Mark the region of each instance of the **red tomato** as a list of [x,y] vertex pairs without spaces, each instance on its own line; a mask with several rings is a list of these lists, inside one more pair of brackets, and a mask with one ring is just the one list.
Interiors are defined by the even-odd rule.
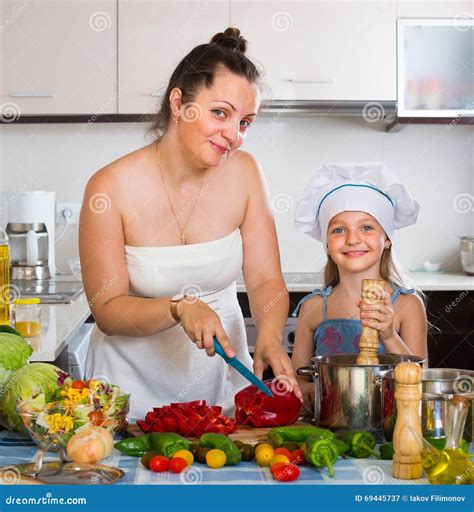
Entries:
[[286,448],[279,447],[281,448],[276,448],[274,451],[275,455],[281,454],[282,455],[286,456],[290,461],[292,460],[292,456],[290,451]]
[[167,471],[170,465],[170,463],[169,459],[164,456],[158,455],[152,458],[149,463],[149,468],[154,472],[162,472]]
[[75,380],[71,383],[71,387],[75,389],[83,389],[88,387],[86,382],[85,382],[81,380]]
[[289,482],[297,479],[300,475],[300,471],[296,464],[286,464],[283,466],[279,465],[283,463],[277,463],[272,466],[271,471],[273,476],[275,480],[282,482]]
[[92,411],[87,415],[90,419],[93,426],[100,426],[102,425],[104,421],[104,417],[102,412],[100,411]]
[[306,463],[305,454],[304,450],[298,449],[296,449],[291,452],[291,458],[290,460],[295,462],[296,464],[301,465]]
[[187,461],[184,458],[180,457],[173,457],[169,463],[169,470],[174,473],[179,473],[185,469],[188,465]]

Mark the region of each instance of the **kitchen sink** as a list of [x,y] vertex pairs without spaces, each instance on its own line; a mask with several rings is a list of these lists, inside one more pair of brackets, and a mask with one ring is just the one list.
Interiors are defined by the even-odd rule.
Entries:
[[73,302],[83,291],[83,285],[81,281],[57,281],[53,280],[12,280],[11,283],[12,290],[11,291],[12,299],[19,296],[23,298],[36,297],[40,299],[42,304],[67,304]]

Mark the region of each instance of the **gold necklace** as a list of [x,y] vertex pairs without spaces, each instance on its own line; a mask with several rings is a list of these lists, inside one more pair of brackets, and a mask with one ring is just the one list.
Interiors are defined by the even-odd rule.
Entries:
[[163,185],[168,201],[172,214],[180,232],[181,245],[186,245],[185,230],[190,220],[201,193],[203,187],[204,177],[202,178],[199,190],[197,194],[193,198],[194,201],[191,207],[191,210],[187,219],[183,227],[182,228],[179,222],[178,217],[173,206],[166,186],[162,170],[158,160],[158,156],[156,151],[156,158],[160,173]]

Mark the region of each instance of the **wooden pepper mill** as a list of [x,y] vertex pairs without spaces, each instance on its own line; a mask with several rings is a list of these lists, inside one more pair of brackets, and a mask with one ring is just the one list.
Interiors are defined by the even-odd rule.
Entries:
[[394,455],[393,459],[392,474],[395,478],[406,479],[416,479],[422,476],[421,452],[423,447],[421,421],[421,400],[422,394],[421,389],[422,369],[418,364],[411,362],[402,362],[396,365],[394,372],[395,386],[395,396],[397,407],[397,415],[393,437]]
[[[377,355],[379,344],[379,334],[377,330],[362,324],[362,330],[359,342],[359,348],[360,352],[356,360],[357,364],[379,365],[379,361]],[[384,281],[382,280],[363,279],[362,284],[362,291],[361,295],[363,303],[372,304],[383,303]],[[379,297],[377,292],[381,292]]]

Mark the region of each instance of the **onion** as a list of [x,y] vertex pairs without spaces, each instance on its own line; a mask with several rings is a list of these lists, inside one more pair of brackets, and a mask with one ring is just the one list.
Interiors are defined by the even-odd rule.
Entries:
[[113,437],[106,429],[99,427],[92,427],[92,428],[75,433],[68,442],[67,447],[67,454],[73,462],[78,462],[95,463],[107,457],[112,453],[113,447]]

